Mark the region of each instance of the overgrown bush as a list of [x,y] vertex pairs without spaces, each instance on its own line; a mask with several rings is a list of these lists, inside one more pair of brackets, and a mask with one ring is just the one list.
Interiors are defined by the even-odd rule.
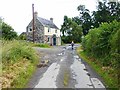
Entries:
[[[111,77],[116,79],[115,81],[115,85],[113,85],[119,87],[120,87],[120,22],[114,21],[110,23],[102,23],[99,28],[91,29],[89,33],[83,38],[82,42],[83,48],[85,52],[88,56],[89,57],[94,58],[94,62],[100,63],[99,64],[104,71],[105,69],[103,68],[107,68],[108,69],[104,72],[108,73],[110,78],[111,78]],[[113,87],[113,86],[109,86],[112,87]]]
[[88,32],[88,36],[87,34],[82,41],[82,46],[83,44],[84,49],[87,53],[87,54],[96,58],[100,60],[100,61],[103,65],[104,66],[109,66],[116,67],[116,63],[118,63],[118,59],[120,58],[120,45],[119,47],[120,41],[120,22],[114,21],[111,23],[102,23],[99,28],[91,29],[89,33]]
[[119,61],[120,57],[120,29],[118,29],[117,32],[112,35],[111,36],[110,42],[111,46],[111,52],[110,50],[112,62],[114,66],[115,67],[119,68],[120,66],[120,59]]
[[2,88],[25,88],[25,87],[32,75],[36,68],[36,66],[38,62],[38,57],[37,53],[33,50],[31,43],[30,43],[23,41],[15,41],[17,40],[12,41],[8,41],[2,40],[2,45],[0,47],[2,47],[2,76],[0,76],[1,81],[2,80],[1,84]]
[[13,41],[4,41],[3,39],[2,44],[2,60],[3,64],[8,65],[6,64],[11,64],[17,62],[19,60],[26,59],[31,61],[32,63],[35,59],[36,60],[37,57],[35,51],[30,47],[31,46],[27,44],[29,43],[22,41],[15,41],[17,40]]

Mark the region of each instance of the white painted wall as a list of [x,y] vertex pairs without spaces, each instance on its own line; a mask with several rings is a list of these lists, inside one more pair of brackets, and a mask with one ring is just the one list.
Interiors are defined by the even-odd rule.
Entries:
[[57,45],[61,45],[61,38],[57,38]]
[[[51,35],[51,37],[54,33],[57,37],[60,37],[60,30],[58,29],[50,28],[50,31],[48,33],[48,27],[44,27],[44,34],[47,35]],[[57,33],[55,32],[57,29]]]

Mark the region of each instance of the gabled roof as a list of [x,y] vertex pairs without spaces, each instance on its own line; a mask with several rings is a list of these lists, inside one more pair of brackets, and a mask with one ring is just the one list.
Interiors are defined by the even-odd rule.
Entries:
[[58,29],[58,28],[52,21],[39,17],[36,18],[39,20],[40,23],[41,21],[42,25],[52,28]]

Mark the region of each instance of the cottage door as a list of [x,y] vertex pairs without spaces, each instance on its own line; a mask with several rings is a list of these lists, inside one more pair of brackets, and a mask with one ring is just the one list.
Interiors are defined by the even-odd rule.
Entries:
[[53,35],[53,45],[56,45],[56,35]]

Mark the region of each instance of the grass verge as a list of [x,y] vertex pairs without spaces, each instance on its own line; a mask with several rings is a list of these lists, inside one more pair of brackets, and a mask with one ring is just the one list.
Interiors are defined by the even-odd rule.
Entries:
[[115,75],[114,69],[111,70],[111,68],[104,67],[99,63],[101,62],[97,62],[99,61],[94,59],[96,58],[91,58],[87,56],[86,52],[82,50],[82,46],[81,45],[78,49],[77,47],[77,52],[82,59],[86,62],[100,75],[104,81],[106,88],[108,88],[112,90],[112,89],[117,88],[118,88],[118,79],[112,76],[111,73],[113,74],[114,73]]
[[32,49],[31,45],[28,44],[30,43],[19,41],[2,41],[2,76],[0,78],[2,80],[1,85],[2,83],[2,88],[24,88],[29,80],[32,74],[35,70],[36,69],[36,65],[38,62],[38,56],[36,52]]
[[50,48],[50,45],[46,44],[39,43],[35,43],[33,44],[32,42],[32,46],[35,47],[39,47],[46,48]]
[[[22,70],[24,71],[20,70],[22,71],[20,72],[18,78],[13,80],[12,84],[11,82],[11,87],[13,88],[17,88],[15,87],[20,88],[26,87],[26,85],[30,79],[33,73],[36,69],[35,65],[36,67],[36,64],[33,64],[29,62],[24,62],[28,64],[26,69]],[[26,67],[21,67],[24,68]]]

